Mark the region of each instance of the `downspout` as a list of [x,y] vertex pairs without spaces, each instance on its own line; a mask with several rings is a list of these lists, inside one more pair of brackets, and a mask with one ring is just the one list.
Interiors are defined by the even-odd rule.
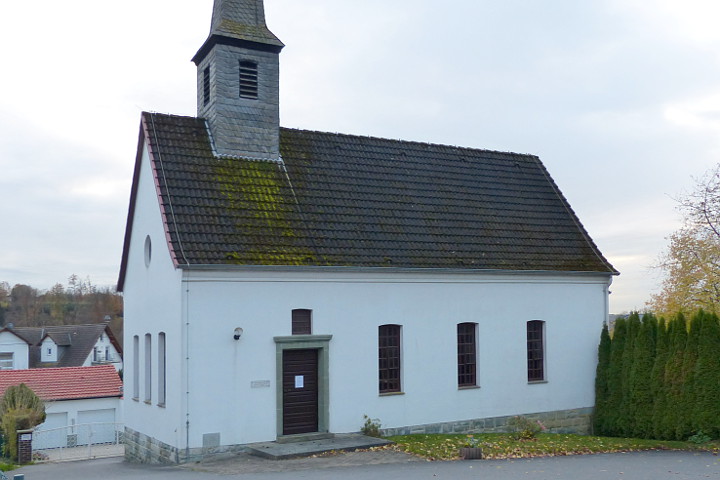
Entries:
[[190,285],[189,281],[190,273],[186,268],[183,272],[184,279],[183,283],[185,287],[184,289],[185,305],[184,311],[185,321],[185,337],[186,343],[185,347],[186,389],[186,419],[185,423],[186,437],[185,461],[188,461],[190,456],[190,324],[189,305]]

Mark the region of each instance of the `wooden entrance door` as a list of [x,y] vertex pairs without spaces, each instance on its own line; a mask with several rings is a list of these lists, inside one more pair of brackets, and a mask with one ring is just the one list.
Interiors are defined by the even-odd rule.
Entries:
[[318,349],[302,349],[300,350],[283,350],[283,435],[289,435],[314,432],[318,432]]

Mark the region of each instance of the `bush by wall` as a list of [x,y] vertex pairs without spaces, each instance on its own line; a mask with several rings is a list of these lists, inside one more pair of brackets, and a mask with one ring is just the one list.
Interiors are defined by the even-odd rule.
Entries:
[[596,377],[596,404],[594,420],[595,433],[600,435],[677,440],[684,440],[700,432],[713,438],[720,438],[720,321],[717,316],[700,310],[688,321],[681,313],[667,323],[649,314],[643,315],[642,320],[636,312],[625,319],[617,319],[612,337],[605,325],[600,339]]

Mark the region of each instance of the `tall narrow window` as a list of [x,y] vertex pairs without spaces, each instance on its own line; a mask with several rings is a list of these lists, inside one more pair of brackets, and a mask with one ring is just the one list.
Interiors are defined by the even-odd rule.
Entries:
[[257,99],[258,97],[258,67],[256,62],[242,61],[241,60],[239,73],[240,81],[240,98]]
[[139,383],[140,385],[139,376],[139,338],[136,334],[133,338],[133,385],[132,398],[138,401],[139,397]]
[[401,392],[401,325],[383,325],[379,327],[379,393],[384,393]]
[[152,350],[151,335],[146,333],[145,338],[145,352],[144,379],[145,379],[144,386],[144,400],[146,403],[150,403],[152,399]]
[[473,323],[459,323],[457,327],[458,383],[459,387],[477,386],[477,361],[476,354],[477,350],[476,337],[476,330],[477,324]]
[[161,332],[158,336],[158,388],[157,393],[158,401],[158,405],[165,406],[166,400],[166,344],[165,333]]
[[210,102],[210,68],[208,65],[203,71],[203,104],[206,105]]
[[293,309],[292,312],[292,335],[310,335],[312,332],[311,318],[312,314],[312,310],[304,309]]
[[544,322],[537,320],[527,322],[527,363],[528,381],[531,382],[545,380],[545,365]]

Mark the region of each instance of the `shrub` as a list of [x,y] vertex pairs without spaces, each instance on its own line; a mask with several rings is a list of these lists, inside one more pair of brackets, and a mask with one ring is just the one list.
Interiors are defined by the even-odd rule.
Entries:
[[379,419],[372,419],[366,415],[364,415],[364,424],[361,429],[361,432],[365,435],[375,437],[381,437],[380,431],[381,425]]
[[0,401],[0,428],[2,429],[5,440],[3,447],[3,451],[7,457],[17,460],[17,430],[22,430],[29,429],[44,422],[46,417],[45,411],[45,407],[41,399],[28,387],[24,383],[16,386],[11,386],[6,390],[4,395]]
[[538,434],[547,429],[539,420],[534,421],[522,416],[514,416],[509,420],[508,425],[512,433],[514,434],[514,438],[518,440],[531,440],[536,438]]

